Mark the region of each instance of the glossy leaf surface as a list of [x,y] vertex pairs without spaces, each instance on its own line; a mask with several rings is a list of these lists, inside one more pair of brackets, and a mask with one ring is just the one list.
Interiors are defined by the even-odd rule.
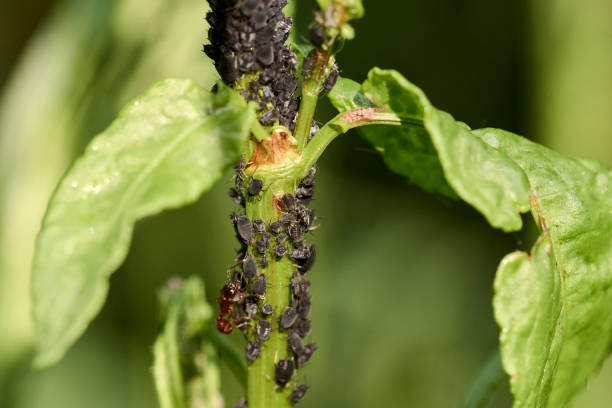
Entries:
[[124,260],[129,247],[133,226],[138,219],[193,202],[219,179],[227,168],[237,160],[248,136],[250,124],[254,117],[254,110],[245,106],[240,97],[223,86],[217,95],[201,89],[190,80],[169,79],[160,82],[127,106],[109,128],[95,138],[61,181],[52,197],[37,240],[33,264],[32,291],[38,353],[35,362],[36,366],[47,366],[59,360],[67,349],[83,332],[102,307],[108,290],[108,277]]
[[342,80],[330,94],[330,100],[341,111],[377,106],[386,112],[393,112],[402,120],[402,126],[376,125],[362,128],[363,134],[384,156],[385,161],[392,170],[407,177],[411,181],[428,191],[439,193],[452,198],[460,197],[481,212],[492,226],[508,231],[520,230],[522,224],[520,213],[529,210],[528,183],[523,172],[514,162],[471,135],[471,131],[465,124],[456,121],[447,113],[433,107],[422,91],[404,78],[396,71],[373,68],[359,90],[352,81]]
[[[502,354],[505,367],[511,376],[517,406],[544,406],[545,397],[550,394],[547,407],[564,407],[584,386],[589,376],[596,370],[607,355],[612,338],[612,315],[608,312],[612,306],[612,173],[605,167],[595,162],[564,157],[544,147],[514,134],[496,129],[483,129],[473,132],[492,147],[511,158],[525,171],[530,183],[532,208],[541,229],[549,236],[551,260],[547,266],[530,267],[531,271],[523,277],[517,301],[527,302],[529,297],[523,290],[542,286],[542,276],[547,276],[545,284],[550,287],[541,289],[542,304],[537,312],[517,307],[508,307],[502,300],[513,287],[503,284],[503,273],[496,279],[496,317],[502,328]],[[530,341],[533,347],[516,348],[514,339],[521,335],[521,326],[530,326],[531,334],[524,339]],[[548,351],[545,365],[538,363],[542,350]],[[521,323],[511,325],[508,315],[512,315],[512,321]],[[539,262],[533,255],[531,263]],[[531,395],[539,389],[538,396]],[[548,325],[541,324],[544,319]]]

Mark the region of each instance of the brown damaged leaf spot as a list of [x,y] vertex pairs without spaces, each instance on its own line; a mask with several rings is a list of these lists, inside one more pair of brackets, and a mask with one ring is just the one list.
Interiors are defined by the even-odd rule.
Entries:
[[361,123],[366,123],[370,121],[376,120],[376,114],[380,113],[385,111],[385,108],[375,108],[363,108],[349,111],[341,115],[340,119],[350,125],[357,125]]
[[542,231],[543,232],[545,233],[549,231],[544,217],[541,210],[536,193],[532,187],[530,187],[531,194],[530,195],[530,199],[532,208],[535,210],[538,215],[539,218]]
[[255,150],[246,167],[268,165],[280,164],[284,162],[289,152],[297,153],[297,148],[291,144],[291,138],[288,132],[278,129],[271,136],[261,142],[256,144]]

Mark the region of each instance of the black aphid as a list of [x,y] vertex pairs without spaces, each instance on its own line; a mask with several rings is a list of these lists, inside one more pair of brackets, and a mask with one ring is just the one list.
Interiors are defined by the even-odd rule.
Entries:
[[246,303],[245,308],[246,315],[251,319],[253,319],[256,315],[258,311],[258,307],[256,303],[250,302],[248,303]]
[[253,225],[249,217],[245,215],[239,215],[236,220],[235,225],[236,230],[241,241],[246,244],[250,244],[253,240],[254,236],[254,232]]
[[296,190],[296,197],[301,201],[310,200],[312,197],[314,193],[314,187],[312,186],[299,186]]
[[279,234],[277,238],[277,244],[280,245],[284,245],[287,239],[287,235],[285,234]]
[[[314,248],[311,244],[307,244],[302,247],[297,248],[292,251],[291,250],[290,257],[293,259],[299,261],[303,261],[308,259],[311,255],[314,250]],[[292,238],[294,243],[298,242],[293,236]],[[303,242],[303,236],[300,236]],[[297,234],[295,238],[298,238]]]
[[256,275],[258,270],[257,265],[255,259],[251,253],[248,253],[245,258],[244,261],[243,266],[243,270],[244,276],[248,279],[253,279]]
[[300,298],[298,302],[297,309],[298,314],[303,318],[307,318],[309,316],[311,309],[312,306],[310,296],[306,295]]
[[296,200],[294,196],[290,194],[287,193],[282,196],[281,200],[283,204],[285,211],[290,212],[294,211],[295,209],[296,204]]
[[229,197],[238,205],[244,206],[245,202],[244,197],[236,188],[230,188],[228,192]]
[[310,244],[310,249],[308,257],[304,259],[299,260],[298,262],[298,266],[300,273],[304,274],[310,270],[314,264],[316,255],[314,246]]
[[281,222],[277,221],[276,222],[272,222],[269,227],[271,232],[275,234],[279,234],[281,232],[282,228]]
[[295,332],[292,332],[289,337],[289,344],[292,350],[295,354],[298,357],[306,353],[306,349],[301,338],[299,334]]
[[265,231],[265,222],[260,218],[253,218],[253,224],[255,231],[257,231],[259,233],[264,233]]
[[259,320],[256,326],[256,329],[257,337],[261,343],[266,342],[269,338],[271,333],[272,327],[269,321],[265,320]]
[[295,215],[290,213],[283,216],[279,219],[279,222],[282,224],[289,224],[295,221]]
[[308,389],[307,385],[302,384],[302,385],[297,386],[295,390],[290,394],[289,398],[291,403],[294,404],[298,403],[305,395]]
[[262,239],[265,243],[267,248],[267,246],[271,243],[273,238],[272,234],[266,231],[265,230],[262,234]]
[[263,255],[264,254],[265,254],[267,247],[267,242],[262,239],[263,240],[257,240],[255,243],[256,248],[258,253]]
[[260,274],[254,281],[251,287],[251,292],[252,294],[261,296],[265,294],[266,290],[267,283],[265,274]]
[[297,360],[297,364],[298,368],[303,366],[304,364],[308,362],[316,350],[317,348],[316,344],[312,343],[311,343],[305,346],[305,352],[299,356],[298,356]]
[[311,71],[312,66],[310,57],[304,57],[303,61],[302,62],[302,74],[303,78],[305,78],[309,76]]
[[269,304],[265,304],[261,306],[261,311],[264,316],[268,316],[272,314],[274,310],[274,308]]
[[232,167],[235,173],[236,178],[235,182],[237,187],[240,188],[242,187],[242,183],[244,179],[244,169],[245,167],[244,158],[241,157],[240,161]]
[[287,250],[287,248],[283,245],[277,245],[275,248],[275,254],[277,258],[281,258],[286,254]]
[[260,266],[263,268],[267,268],[269,264],[266,254],[262,255],[262,256],[260,260]]
[[282,313],[280,319],[280,330],[284,330],[288,329],[292,327],[296,321],[298,317],[298,313],[294,307],[286,307],[284,311]]
[[318,48],[320,48],[323,44],[325,40],[326,36],[325,29],[319,25],[317,24],[313,25],[310,29],[310,39],[312,44]]
[[304,278],[301,274],[293,273],[291,279],[291,284],[292,294],[294,299],[299,299],[307,295],[308,291],[310,287],[310,282]]
[[315,164],[310,170],[306,177],[300,182],[300,185],[303,186],[310,187],[314,185],[315,177],[317,169],[317,168]]
[[292,360],[285,359],[279,361],[276,366],[275,373],[277,383],[283,388],[290,380],[293,374],[294,370],[294,364]]
[[[302,228],[303,227],[299,224],[292,224],[287,229],[290,237],[292,241],[295,246],[301,246],[304,240]],[[297,249],[292,251],[292,255],[294,251],[297,251]]]
[[254,196],[260,193],[263,187],[263,181],[259,179],[253,179],[249,185],[248,190],[248,192],[250,196]]
[[304,338],[308,336],[310,334],[311,330],[311,324],[309,320],[307,319],[299,319],[297,323],[295,324],[293,329],[300,337]]
[[[233,407],[234,408],[248,408],[247,403],[245,398],[241,398]],[[294,393],[297,391],[297,387],[295,392],[294,390]],[[293,394],[293,393],[291,394],[292,396]]]
[[330,92],[331,90],[335,85],[339,76],[339,72],[336,65],[334,64],[330,73],[323,85],[322,93],[325,94]]
[[260,346],[258,342],[249,342],[246,347],[246,357],[247,361],[251,363],[255,361],[258,357],[260,353]]

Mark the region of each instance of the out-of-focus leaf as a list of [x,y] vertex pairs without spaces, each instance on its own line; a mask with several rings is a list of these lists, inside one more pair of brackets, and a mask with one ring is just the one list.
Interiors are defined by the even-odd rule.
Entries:
[[121,264],[127,253],[134,221],[169,208],[174,208],[193,202],[220,178],[224,170],[237,160],[248,136],[250,124],[254,117],[254,109],[245,107],[240,97],[224,86],[217,95],[204,91],[189,80],[171,79],[158,82],[145,94],[128,105],[108,129],[95,138],[59,184],[51,200],[37,240],[33,265],[32,288],[37,341],[36,366],[47,366],[59,360],[66,350],[82,333],[103,305],[108,289],[108,276]]
[[420,89],[412,84],[395,71],[373,68],[358,92],[354,82],[343,80],[330,95],[331,102],[340,110],[368,107],[364,98],[385,111],[394,113],[407,124],[400,126],[369,126],[361,129],[367,139],[381,152],[390,168],[428,191],[440,193],[452,198],[460,197],[481,212],[492,226],[508,231],[520,230],[522,223],[520,213],[529,210],[528,183],[523,172],[514,162],[472,135],[470,129],[464,124],[456,121],[447,113],[434,108]]
[[[608,312],[612,306],[612,172],[596,162],[567,158],[512,133],[494,129],[483,129],[473,132],[492,147],[514,160],[526,172],[531,188],[532,210],[541,228],[551,238],[547,254],[551,259],[545,262],[537,245],[529,263],[515,261],[523,280],[521,288],[512,288],[514,282],[506,279],[510,266],[501,265],[501,275],[496,283],[496,316],[502,328],[502,347],[504,364],[511,377],[517,406],[535,407],[539,406],[564,407],[584,386],[589,376],[598,368],[608,352],[612,337],[612,315]],[[538,302],[525,292],[528,288],[533,297],[543,296],[540,306],[522,307],[527,302]],[[505,300],[511,291],[517,299],[512,305]],[[519,348],[518,342],[522,337],[523,341]],[[538,320],[534,320],[536,309]]]
[[154,344],[154,361],[153,372],[160,408],[211,407],[209,408],[223,408],[223,399],[220,393],[220,374],[216,350],[207,338],[207,333],[212,325],[212,309],[205,299],[204,285],[200,279],[194,276],[183,282],[177,278],[171,279],[160,295],[163,310],[164,328]]

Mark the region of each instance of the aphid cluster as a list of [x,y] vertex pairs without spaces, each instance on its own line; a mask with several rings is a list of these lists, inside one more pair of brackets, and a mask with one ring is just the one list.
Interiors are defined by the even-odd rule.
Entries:
[[[287,335],[289,346],[289,357],[278,361],[275,368],[275,379],[278,387],[285,387],[290,383],[296,371],[309,361],[316,349],[315,343],[304,343],[311,330],[311,324],[308,318],[311,310],[310,283],[305,275],[311,268],[315,259],[315,250],[313,245],[307,242],[305,235],[315,228],[315,214],[308,206],[313,197],[316,167],[312,168],[309,173],[297,186],[292,194],[288,193],[274,198],[274,205],[279,215],[275,221],[267,223],[261,219],[248,217],[244,212],[245,201],[258,199],[265,185],[255,178],[249,179],[244,173],[244,162],[240,161],[234,168],[236,176],[235,186],[230,191],[230,197],[242,207],[241,211],[232,213],[231,219],[238,240],[241,244],[233,270],[232,278],[221,290],[221,297],[217,300],[220,305],[220,312],[217,318],[217,327],[223,333],[230,333],[238,326],[247,338],[245,354],[248,362],[252,363],[260,356],[261,348],[276,329]],[[290,283],[290,305],[283,310],[277,310],[265,301],[267,281],[265,270],[271,259],[279,259],[284,257],[290,258],[295,267]],[[294,404],[304,396],[308,386],[298,385],[291,394],[290,399]]]
[[248,85],[243,84],[242,96],[246,99],[258,102],[260,110],[260,122],[264,125],[272,125],[278,120],[281,125],[293,130],[299,101],[293,97],[297,86],[296,72],[298,68],[297,57],[285,43],[289,35],[292,19],[284,15],[282,11],[288,0],[209,0],[212,10],[206,17],[210,25],[209,36],[210,44],[204,45],[204,52],[215,62],[215,66],[224,82],[231,84],[244,74],[255,73]]

